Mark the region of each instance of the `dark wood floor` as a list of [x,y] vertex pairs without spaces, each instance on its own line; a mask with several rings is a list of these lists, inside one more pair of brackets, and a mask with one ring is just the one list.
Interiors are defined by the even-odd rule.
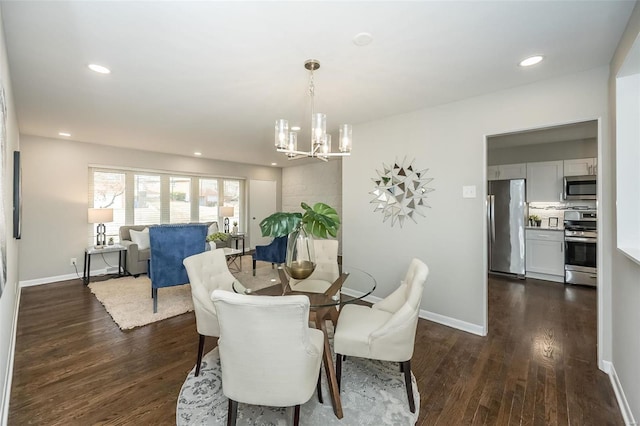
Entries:
[[[419,320],[413,366],[421,396],[419,425],[461,425],[466,424],[507,425],[622,425],[623,421],[607,376],[596,368],[596,292],[590,288],[570,287],[533,280],[522,281],[492,278],[489,285],[489,336],[480,337],[423,320]],[[22,291],[9,418],[9,425],[174,424],[177,395],[186,376],[195,363],[197,344],[194,314],[190,313],[126,332],[120,331],[100,304],[79,279],[48,285],[26,288]],[[216,339],[208,339],[206,350],[213,348]]]

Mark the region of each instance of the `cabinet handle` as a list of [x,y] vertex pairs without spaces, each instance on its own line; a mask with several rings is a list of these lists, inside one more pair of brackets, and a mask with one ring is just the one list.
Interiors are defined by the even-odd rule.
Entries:
[[564,246],[564,242],[561,242],[561,254],[563,252]]

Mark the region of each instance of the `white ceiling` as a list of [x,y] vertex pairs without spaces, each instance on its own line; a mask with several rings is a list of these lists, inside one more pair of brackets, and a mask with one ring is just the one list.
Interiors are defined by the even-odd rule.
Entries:
[[[256,164],[287,166],[286,158],[273,150],[273,122],[279,117],[308,126],[307,71],[302,67],[305,60],[313,57],[322,63],[316,74],[316,110],[326,112],[331,132],[341,123],[361,123],[608,64],[634,6],[634,1],[529,1],[299,2],[75,1],[68,2],[2,1],[1,5],[14,94],[21,133],[56,138],[61,130],[70,132],[74,140],[183,155],[201,151],[204,157]],[[544,54],[545,62],[527,69],[516,66],[520,59],[532,54]],[[373,34],[373,43],[362,48],[353,44],[353,36],[363,31]],[[86,69],[88,63],[99,63],[112,69],[111,75],[100,75]],[[354,131],[354,155],[367,147]],[[303,133],[298,144],[308,150],[308,140]]]

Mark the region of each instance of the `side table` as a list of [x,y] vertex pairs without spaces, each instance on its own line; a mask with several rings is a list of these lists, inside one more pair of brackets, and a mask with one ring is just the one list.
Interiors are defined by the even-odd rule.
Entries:
[[84,260],[83,279],[84,285],[88,285],[90,281],[90,270],[91,256],[95,254],[101,254],[105,253],[118,252],[118,276],[124,276],[126,269],[126,247],[118,244],[108,245],[99,248],[92,246],[85,248]]
[[235,241],[235,249],[239,251],[239,242],[241,239],[242,243],[242,246],[241,255],[244,255],[245,251],[245,233],[239,233],[235,234],[229,234],[232,241]]

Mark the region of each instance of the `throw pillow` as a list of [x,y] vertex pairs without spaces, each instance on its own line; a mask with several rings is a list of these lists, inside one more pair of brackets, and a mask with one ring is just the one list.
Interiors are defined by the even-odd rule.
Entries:
[[150,249],[149,228],[145,228],[141,231],[130,230],[130,233],[132,242],[138,245],[138,249],[141,250]]
[[209,226],[207,235],[209,235],[214,234],[219,232],[219,230],[217,222],[214,221],[210,226]]

